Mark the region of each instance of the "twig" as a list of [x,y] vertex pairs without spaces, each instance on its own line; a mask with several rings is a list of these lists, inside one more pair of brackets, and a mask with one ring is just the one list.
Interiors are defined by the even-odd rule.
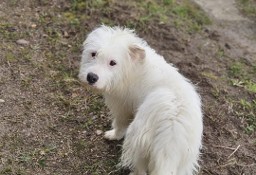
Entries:
[[235,150],[236,148],[229,147],[216,145],[212,145],[213,147],[222,148],[228,149],[231,150]]
[[118,172],[120,169],[116,169],[118,170],[114,170],[108,173],[108,175],[110,175],[110,174]]
[[237,151],[240,147],[242,145],[238,145],[236,149],[228,156],[228,160],[236,151],[237,153]]
[[228,162],[226,164],[218,166],[222,168],[233,165],[237,163],[235,158],[228,160]]
[[11,65],[9,61],[7,61],[8,66],[11,67]]

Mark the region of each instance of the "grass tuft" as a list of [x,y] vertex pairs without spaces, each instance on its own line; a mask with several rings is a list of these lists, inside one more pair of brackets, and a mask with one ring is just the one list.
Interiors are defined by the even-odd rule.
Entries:
[[241,10],[243,14],[254,19],[255,19],[256,15],[256,1],[254,0],[238,0],[238,6],[240,10]]
[[249,101],[245,99],[241,99],[239,103],[238,104],[239,108],[241,108],[241,111],[236,113],[238,116],[246,121],[244,128],[246,133],[249,134],[251,134],[255,132],[256,130],[256,102],[255,100]]

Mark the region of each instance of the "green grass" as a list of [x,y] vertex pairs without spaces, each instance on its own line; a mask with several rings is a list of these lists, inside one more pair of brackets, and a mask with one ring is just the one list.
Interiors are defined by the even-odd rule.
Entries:
[[223,59],[221,58],[225,57],[225,51],[223,49],[219,48],[216,54],[216,55],[218,59]]
[[[121,3],[122,5],[128,7],[126,8],[132,9],[131,14],[134,14],[130,20],[123,21],[121,25],[124,25],[131,28],[136,28],[142,30],[146,27],[153,22],[164,24],[174,25],[180,29],[185,29],[190,32],[195,32],[200,30],[203,26],[211,23],[210,19],[206,15],[199,7],[187,0],[184,0],[180,2],[176,2],[175,0],[163,0],[157,1],[151,0],[143,1],[141,0],[137,1],[133,1],[129,0]],[[94,1],[72,0],[72,8],[64,13],[65,19],[68,23],[77,25],[82,23],[82,21],[87,19],[89,14],[86,13],[90,11],[100,9],[99,13],[105,14],[100,18],[100,22],[108,25],[116,25],[121,23],[117,20],[118,16],[113,16],[115,13],[115,9],[111,8],[118,4],[114,1],[107,0],[109,1],[98,0]]]
[[[1,169],[0,170],[0,174],[3,175],[13,175],[11,174],[20,175],[25,175],[29,173],[28,170],[29,169],[43,168],[48,165],[45,163],[49,163],[49,159],[51,159],[52,155],[56,153],[57,147],[53,145],[48,144],[40,147],[36,146],[32,148],[31,149],[30,145],[26,145],[26,143],[27,142],[22,134],[12,133],[9,134],[2,137],[3,141],[3,146],[2,144],[0,148],[1,152],[3,149],[3,157],[4,163]],[[10,152],[8,153],[12,156],[6,157],[5,156],[6,152],[5,151]],[[25,145],[27,146],[25,148],[24,145]]]
[[197,31],[201,29],[202,27],[202,26],[211,24],[211,22],[210,20],[203,11],[198,8],[200,7],[195,6],[195,5],[188,1],[184,1],[184,4],[180,5],[176,5],[172,8],[172,12],[178,16],[177,20],[179,24],[183,23],[182,21],[186,22],[189,26],[188,30],[191,31]]
[[219,78],[211,72],[202,72],[201,75],[205,77],[209,78],[213,80],[217,80]]
[[43,168],[47,166],[47,164],[51,161],[47,160],[56,152],[57,148],[56,146],[51,145],[47,145],[47,146],[39,148],[35,148],[35,149],[28,152],[24,152],[19,155],[17,161],[25,166],[30,166]]
[[211,91],[211,94],[217,99],[221,96],[221,92],[219,88],[220,87],[215,86],[217,87],[213,87]]
[[231,77],[231,82],[233,86],[239,87],[243,87],[246,90],[251,93],[256,93],[255,73],[254,66],[249,66],[241,62],[237,62],[239,61],[235,62],[229,67],[228,72],[230,79]]
[[18,40],[19,39],[25,39],[29,37],[31,33],[26,30],[22,31],[18,31],[18,29],[17,25],[10,22],[8,23],[4,21],[8,21],[4,18],[1,18],[0,16],[0,38],[6,41],[11,42],[9,41],[13,42]]
[[66,12],[65,11],[64,16],[69,23],[73,25],[79,25],[80,23],[79,19],[75,13],[70,12]]
[[246,60],[242,58],[232,63],[231,63],[227,70],[228,72],[228,80],[231,81],[231,85],[237,88],[239,88],[240,93],[245,95],[244,96],[243,98],[236,101],[234,100],[233,102],[234,108],[234,114],[240,118],[242,122],[242,126],[245,132],[246,133],[250,135],[256,131],[256,103],[255,99],[254,99],[250,97],[252,94],[252,97],[256,94],[256,84],[254,65],[251,63],[244,61]]
[[252,17],[252,19],[255,19],[256,15],[256,1],[254,0],[237,0],[238,4],[238,6],[244,15],[249,16],[247,17]]
[[247,134],[251,134],[256,131],[256,101],[254,100],[250,101],[245,99],[241,99],[238,104],[238,107],[242,110],[239,112],[237,112],[237,115],[241,118],[243,118],[246,122],[244,127],[245,131]]
[[245,78],[243,77],[247,74],[246,73],[244,70],[244,64],[243,64],[240,62],[236,62],[232,64],[229,69],[229,74],[231,77],[238,78]]
[[17,61],[16,55],[11,52],[8,52],[5,56],[6,60],[10,63],[18,62]]
[[174,22],[174,25],[178,28],[183,28],[185,27],[187,31],[192,32],[194,32],[200,30],[203,25],[206,25],[211,23],[208,17],[194,4],[193,4],[189,1],[182,1],[182,3],[177,3],[179,2],[168,0],[170,1],[162,1],[158,2],[154,1],[142,1],[139,3],[137,3],[138,6],[142,6],[144,9],[144,13],[140,18],[140,20],[144,21],[148,21],[153,19],[157,19],[159,23],[167,23],[167,25],[172,18]]
[[245,87],[249,92],[256,93],[256,83],[252,81],[246,81],[245,83]]
[[72,11],[82,11],[86,10],[90,8],[96,8],[94,9],[100,8],[107,4],[111,3],[111,1],[109,0],[91,0],[87,1],[81,0],[72,0]]
[[245,81],[237,79],[231,79],[232,85],[236,87],[242,87],[246,90],[251,93],[256,93],[256,83],[251,80],[245,80]]

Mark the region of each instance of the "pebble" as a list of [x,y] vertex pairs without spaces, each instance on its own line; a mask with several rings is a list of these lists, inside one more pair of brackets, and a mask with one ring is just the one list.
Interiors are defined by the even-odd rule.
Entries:
[[29,43],[30,42],[24,39],[20,39],[16,41],[17,44],[24,45],[28,45]]
[[64,31],[64,35],[63,33],[64,37],[68,38],[69,36],[69,35],[67,31]]
[[47,153],[43,150],[41,150],[40,153],[40,155],[45,155]]
[[5,101],[6,100],[0,99],[0,103],[4,103]]
[[38,26],[36,24],[32,24],[31,26],[32,28],[36,28]]
[[100,135],[104,132],[102,130],[96,130],[96,135]]

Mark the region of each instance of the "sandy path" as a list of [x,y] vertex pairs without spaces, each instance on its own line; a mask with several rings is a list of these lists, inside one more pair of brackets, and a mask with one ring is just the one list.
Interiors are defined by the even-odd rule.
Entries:
[[235,5],[235,1],[233,0],[194,0],[197,4],[201,6],[206,12],[218,20],[236,21],[243,20],[248,20],[241,15],[240,15],[238,10]]
[[[238,47],[242,48],[245,52],[249,52],[250,54],[255,55],[256,53],[256,24],[252,21],[243,16],[242,15],[237,8],[235,0],[199,0],[193,0],[206,12],[206,14],[207,12],[214,22],[214,24],[212,28],[217,31],[223,40],[226,40],[232,42],[237,43]],[[247,59],[252,60],[256,60],[256,56],[251,56]]]

